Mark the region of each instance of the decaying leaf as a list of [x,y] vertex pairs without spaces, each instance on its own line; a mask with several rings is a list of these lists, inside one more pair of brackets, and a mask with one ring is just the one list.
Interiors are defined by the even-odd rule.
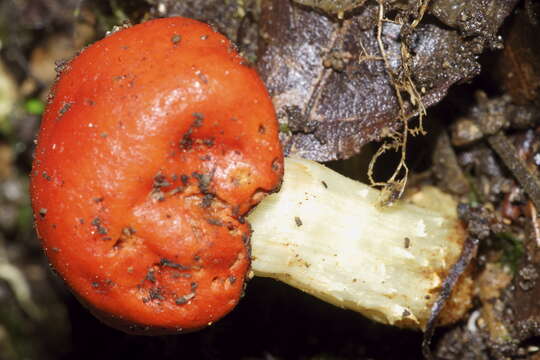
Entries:
[[512,97],[513,101],[519,104],[525,104],[532,103],[537,106],[540,105],[540,48],[538,45],[538,32],[540,28],[538,21],[538,15],[530,15],[523,11],[519,11],[516,15],[507,30],[507,35],[503,52],[495,69],[495,75],[503,87]]
[[362,5],[366,0],[292,0],[298,3],[303,5],[317,7],[330,14],[341,15],[345,12],[353,9]]
[[515,1],[496,1],[474,0],[463,1],[459,0],[432,0],[430,12],[445,24],[453,28],[459,29],[461,33],[467,36],[481,36],[482,39],[489,41],[492,47],[501,48],[501,39],[496,35],[499,27],[515,5]]
[[[487,42],[484,34],[466,37],[456,30],[431,23],[403,22],[406,10],[399,10],[393,19],[380,19],[380,6],[387,6],[386,2],[365,4],[341,22],[311,9],[296,5],[287,0],[272,0],[263,3],[260,24],[260,33],[265,42],[260,49],[258,68],[273,98],[282,128],[282,140],[287,153],[319,161],[326,161],[347,158],[359,152],[363,144],[386,137],[401,128],[403,113],[409,117],[415,114],[419,101],[425,106],[433,105],[442,99],[452,84],[469,80],[480,72],[480,67],[475,58],[483,51]],[[418,98],[405,97],[401,109],[396,96],[396,80],[404,83],[410,79],[411,93],[418,92]],[[490,12],[496,18],[489,20],[500,25],[501,11],[507,15],[517,0],[491,1],[493,8],[497,2],[502,10]],[[381,53],[381,42],[386,56],[385,62]]]
[[157,17],[161,17],[182,16],[196,19],[208,23],[225,35],[238,46],[243,56],[249,60],[254,60],[254,56],[257,44],[257,31],[254,16],[258,11],[257,0],[230,1],[216,0],[185,0],[181,1],[173,0],[154,0],[150,12]]

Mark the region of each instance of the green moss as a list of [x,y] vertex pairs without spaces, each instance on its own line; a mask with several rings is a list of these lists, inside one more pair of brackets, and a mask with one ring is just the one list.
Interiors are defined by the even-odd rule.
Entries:
[[502,253],[501,262],[509,266],[513,273],[515,274],[518,268],[519,263],[523,256],[525,251],[523,243],[511,233],[503,232],[496,234],[497,239],[499,240],[498,244]]
[[42,115],[43,112],[45,107],[44,103],[40,100],[35,98],[30,98],[32,99],[29,99],[25,102],[24,107],[26,111],[27,112],[33,115]]
[[20,207],[19,210],[17,222],[19,229],[32,229],[33,219],[31,206],[28,204]]
[[474,177],[470,174],[466,173],[465,176],[469,185],[469,189],[470,189],[467,195],[469,204],[472,206],[475,206],[479,204],[484,202],[480,192],[479,191],[476,185],[476,183]]

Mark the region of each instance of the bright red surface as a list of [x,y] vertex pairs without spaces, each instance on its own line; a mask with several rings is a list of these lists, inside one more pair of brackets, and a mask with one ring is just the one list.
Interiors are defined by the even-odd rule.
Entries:
[[243,289],[250,258],[244,242],[250,231],[240,217],[254,205],[259,197],[253,195],[259,190],[270,191],[280,184],[282,173],[282,153],[278,140],[278,126],[270,98],[255,71],[245,65],[228,40],[205,24],[185,18],[168,18],[150,21],[115,33],[89,47],[67,64],[52,92],[53,97],[43,117],[31,178],[31,192],[37,230],[52,265],[84,303],[103,320],[125,331],[159,333],[200,328],[224,316],[236,305]]

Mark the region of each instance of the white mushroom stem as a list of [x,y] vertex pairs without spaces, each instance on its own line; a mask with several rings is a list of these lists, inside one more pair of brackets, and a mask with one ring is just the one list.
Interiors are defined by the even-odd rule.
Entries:
[[[360,312],[369,318],[387,324],[424,329],[431,307],[441,288],[442,282],[461,253],[465,234],[455,212],[456,203],[449,197],[431,188],[427,193],[418,193],[414,197],[420,205],[407,202],[400,202],[391,207],[379,207],[379,191],[347,178],[315,162],[297,159],[286,159],[284,180],[281,190],[265,198],[248,217],[253,229],[252,242],[252,268],[255,275],[275,278],[338,306]],[[470,280],[460,282],[454,294],[451,315],[445,322],[457,320],[470,305]]]

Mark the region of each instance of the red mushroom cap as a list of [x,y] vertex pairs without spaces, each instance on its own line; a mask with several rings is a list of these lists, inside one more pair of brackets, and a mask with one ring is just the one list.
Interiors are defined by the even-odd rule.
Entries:
[[204,23],[177,17],[150,21],[119,31],[85,49],[61,70],[42,121],[31,176],[31,194],[37,231],[50,262],[84,304],[106,323],[128,332],[154,334],[194,330],[216,321],[233,309],[241,296],[250,262],[248,244],[250,229],[242,217],[264,194],[277,188],[282,178],[283,157],[278,138],[278,126],[271,100],[255,71],[247,66],[227,39]]

